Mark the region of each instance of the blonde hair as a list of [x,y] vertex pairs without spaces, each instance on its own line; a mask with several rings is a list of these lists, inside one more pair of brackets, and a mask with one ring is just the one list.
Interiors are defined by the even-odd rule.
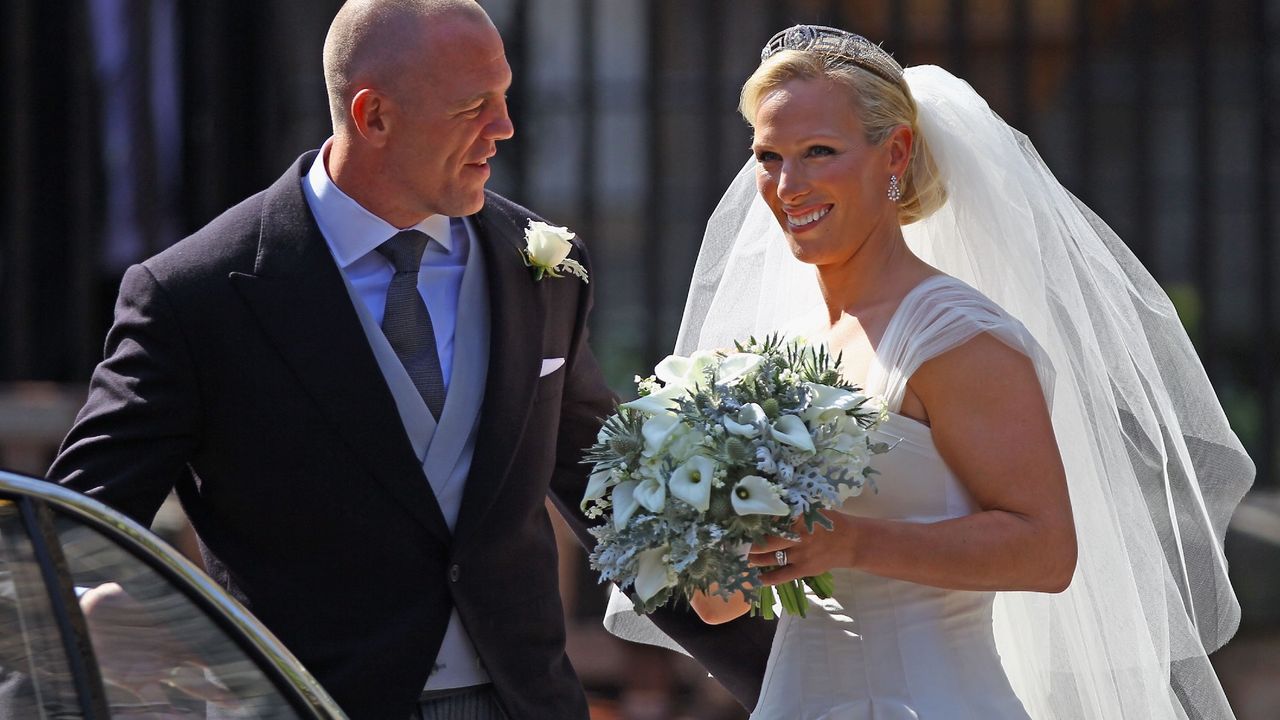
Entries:
[[876,146],[884,141],[895,128],[904,125],[911,129],[913,140],[907,167],[900,180],[902,194],[898,206],[899,224],[906,225],[929,216],[946,202],[946,191],[917,120],[917,106],[904,80],[891,82],[846,60],[814,52],[782,50],[764,60],[742,87],[739,110],[748,123],[754,126],[757,109],[766,95],[790,80],[825,80],[848,90],[855,111],[864,128],[866,141]]

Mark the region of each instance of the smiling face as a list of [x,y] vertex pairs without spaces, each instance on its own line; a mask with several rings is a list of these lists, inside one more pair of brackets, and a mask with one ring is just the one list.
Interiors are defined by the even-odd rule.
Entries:
[[491,23],[460,15],[434,25],[416,65],[423,70],[399,82],[389,97],[394,114],[385,147],[389,171],[404,191],[404,201],[424,216],[432,214],[464,216],[478,211],[484,204],[483,188],[491,172],[487,161],[496,153],[496,142],[512,137],[514,129],[507,111],[505,95],[513,80],[500,36]]
[[896,205],[885,197],[891,175],[901,175],[905,162],[902,145],[903,129],[877,145],[869,144],[846,87],[821,79],[791,79],[764,94],[755,112],[753,150],[757,163],[757,189],[778,220],[796,258],[818,266],[845,263],[874,238],[899,232]]

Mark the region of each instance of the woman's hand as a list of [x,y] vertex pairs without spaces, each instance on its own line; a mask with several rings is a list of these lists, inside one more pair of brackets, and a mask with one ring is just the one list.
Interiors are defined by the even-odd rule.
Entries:
[[785,551],[787,564],[760,575],[761,582],[768,585],[775,585],[790,581],[819,575],[834,568],[851,568],[856,566],[858,544],[857,537],[857,518],[833,511],[820,511],[832,524],[830,531],[815,523],[812,534],[808,531],[802,518],[793,523],[791,530],[800,536],[800,541],[793,541],[780,537],[772,536],[753,546],[748,558],[749,565],[755,567],[778,567],[776,553],[780,550]]
[[[721,624],[735,619],[748,612],[751,606],[742,592],[735,592],[728,601],[715,594],[709,595],[699,592],[695,592],[691,599],[690,604],[702,620],[708,624]],[[715,593],[718,589],[718,585],[712,584],[708,591]]]

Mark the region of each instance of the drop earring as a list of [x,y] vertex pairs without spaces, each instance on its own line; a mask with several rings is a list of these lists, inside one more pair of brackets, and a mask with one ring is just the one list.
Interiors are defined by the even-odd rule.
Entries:
[[887,196],[892,202],[896,203],[900,201],[902,194],[901,188],[898,177],[895,175],[891,175],[887,192]]

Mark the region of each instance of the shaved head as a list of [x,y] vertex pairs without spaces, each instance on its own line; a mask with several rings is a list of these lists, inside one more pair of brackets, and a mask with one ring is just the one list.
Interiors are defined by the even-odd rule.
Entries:
[[334,19],[324,45],[324,69],[333,123],[333,137],[320,157],[335,184],[361,206],[398,228],[407,228],[434,214],[459,217],[475,213],[484,205],[484,186],[490,174],[489,161],[497,152],[497,144],[515,133],[505,100],[513,78],[499,31],[475,0],[347,0]]
[[335,134],[342,135],[350,125],[349,111],[352,98],[360,88],[374,86],[396,93],[411,78],[422,78],[424,68],[429,76],[436,69],[431,67],[429,45],[433,35],[432,30],[459,21],[493,25],[482,7],[473,0],[348,0],[334,18],[325,41],[323,53],[323,68]]

